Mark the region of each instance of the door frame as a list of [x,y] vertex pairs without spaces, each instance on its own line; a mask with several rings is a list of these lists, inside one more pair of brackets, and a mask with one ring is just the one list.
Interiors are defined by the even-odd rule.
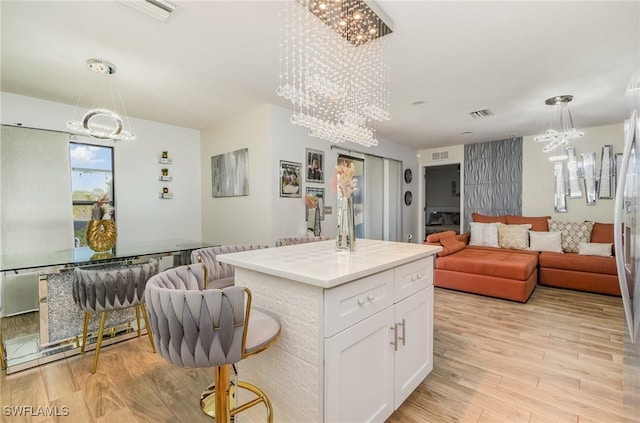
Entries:
[[464,165],[463,160],[454,159],[452,160],[443,160],[435,162],[423,163],[420,164],[420,178],[418,178],[418,186],[420,202],[420,211],[418,215],[418,219],[420,230],[421,243],[426,241],[426,206],[426,169],[429,167],[435,167],[456,164],[460,166],[460,232],[461,234],[464,227]]

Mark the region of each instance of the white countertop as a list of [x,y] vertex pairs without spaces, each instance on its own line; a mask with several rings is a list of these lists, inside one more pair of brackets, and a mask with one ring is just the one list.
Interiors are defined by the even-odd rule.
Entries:
[[335,252],[335,240],[324,241],[288,246],[254,250],[217,256],[217,260],[235,266],[324,288],[331,288],[356,279],[376,273],[435,254],[440,251],[441,247],[410,243],[357,239],[355,252]]

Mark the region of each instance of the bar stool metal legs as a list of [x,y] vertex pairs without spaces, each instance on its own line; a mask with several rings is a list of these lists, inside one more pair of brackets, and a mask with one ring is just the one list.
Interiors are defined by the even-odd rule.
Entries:
[[[151,345],[152,351],[156,352],[152,331],[148,321],[147,313],[145,305],[142,303],[135,306],[138,339],[141,336],[140,315],[142,313]],[[102,311],[101,313],[100,322],[92,370],[92,374],[96,372],[96,371],[102,342],[107,311]],[[81,348],[81,354],[85,354],[85,348],[87,340],[90,317],[90,313],[85,311],[85,316],[83,330],[83,334]]]
[[[3,370],[7,369],[6,368],[6,358],[4,350],[4,344],[2,336],[2,328],[0,327],[0,368]],[[0,320],[0,324],[1,326],[1,318]]]
[[[200,404],[202,411],[210,417],[214,417],[217,423],[222,422],[226,423],[230,422],[233,416],[261,403],[264,403],[267,411],[267,419],[268,423],[273,423],[273,410],[271,402],[264,392],[254,385],[247,382],[239,381],[236,387],[230,383],[229,371],[230,365],[226,365],[214,368],[215,383],[207,388],[201,395]],[[234,395],[237,395],[237,388],[242,388],[251,392],[257,396],[253,399],[234,408],[231,403]],[[215,386],[227,386],[227,389],[216,389]]]

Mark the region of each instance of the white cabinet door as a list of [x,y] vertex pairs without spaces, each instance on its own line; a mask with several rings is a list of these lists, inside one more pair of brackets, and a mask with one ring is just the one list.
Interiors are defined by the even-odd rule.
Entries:
[[433,368],[433,285],[407,298],[395,305],[395,321],[398,325],[398,334],[400,339],[395,354],[395,410],[399,407],[402,403],[426,377]]
[[325,349],[325,422],[383,422],[394,412],[393,375],[393,347],[390,343],[393,339],[393,322],[394,316],[393,307],[389,307],[326,340]]

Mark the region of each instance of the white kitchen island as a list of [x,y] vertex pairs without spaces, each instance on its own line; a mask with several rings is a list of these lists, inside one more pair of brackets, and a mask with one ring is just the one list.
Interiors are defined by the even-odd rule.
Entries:
[[[269,310],[280,317],[282,329],[280,340],[264,352],[242,361],[239,366],[239,378],[255,384],[265,391],[273,403],[275,422],[384,422],[430,372],[433,366],[433,257],[441,248],[427,245],[357,239],[357,251],[348,253],[334,251],[334,240],[221,255],[218,260],[235,266],[235,283],[249,288],[253,294],[253,305]],[[263,407],[255,407],[249,416],[239,416],[244,421],[263,421]]]

